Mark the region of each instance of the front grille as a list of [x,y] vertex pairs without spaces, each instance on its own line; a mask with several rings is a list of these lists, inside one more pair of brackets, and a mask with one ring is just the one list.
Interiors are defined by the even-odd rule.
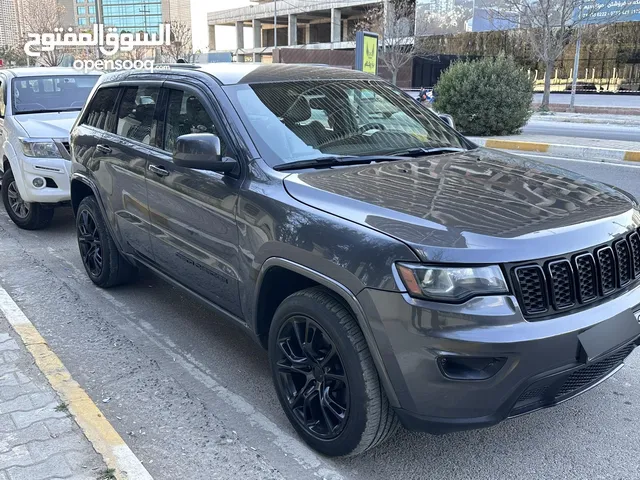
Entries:
[[555,394],[556,400],[578,391],[590,384],[600,380],[621,364],[626,357],[630,354],[635,345],[630,345],[617,352],[601,361],[585,367],[570,374],[560,388]]
[[633,268],[633,274],[634,278],[640,277],[640,236],[638,233],[634,233],[629,236],[629,241],[631,249],[632,262]]
[[512,272],[514,288],[524,314],[528,318],[545,317],[561,311],[570,310],[612,294],[633,282],[640,280],[640,229],[608,245],[599,246],[588,252],[580,252],[570,257],[536,261],[531,264],[514,266]]

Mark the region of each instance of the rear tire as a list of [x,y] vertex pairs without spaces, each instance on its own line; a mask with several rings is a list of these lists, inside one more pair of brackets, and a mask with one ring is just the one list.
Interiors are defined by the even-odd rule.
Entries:
[[22,198],[18,190],[17,184],[11,169],[7,169],[2,176],[2,199],[7,213],[13,222],[19,227],[26,230],[34,230],[43,229],[51,223],[54,215],[54,207],[43,204],[25,202]]
[[279,400],[287,416],[299,434],[312,448],[328,456],[357,455],[384,442],[396,431],[399,423],[382,387],[365,339],[354,317],[337,296],[322,287],[313,287],[293,294],[284,300],[275,313],[269,332],[269,357],[274,382]]
[[96,200],[94,196],[87,196],[81,201],[76,214],[76,229],[79,248],[83,264],[90,279],[99,287],[107,288],[132,281],[137,277],[137,268],[130,264],[119,252],[107,228]]

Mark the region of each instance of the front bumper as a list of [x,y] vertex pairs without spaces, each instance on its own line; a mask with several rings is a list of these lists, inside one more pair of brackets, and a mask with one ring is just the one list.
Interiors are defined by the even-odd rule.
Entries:
[[[24,200],[28,202],[49,203],[57,203],[70,201],[70,177],[71,161],[60,158],[33,158],[20,155],[19,161],[21,166],[20,171],[21,180],[18,184],[20,194]],[[46,186],[39,188],[34,187],[32,182],[37,176],[46,180]],[[14,175],[18,174],[14,171]]]
[[[409,429],[440,433],[490,426],[508,418],[560,403],[593,387],[619,369],[625,359],[640,342],[640,324],[634,313],[640,311],[640,286],[621,292],[618,296],[586,310],[546,320],[528,322],[524,319],[513,297],[505,296],[475,298],[462,305],[445,305],[411,299],[406,294],[366,289],[357,295],[374,333],[376,342],[399,403],[394,406],[402,423]],[[441,362],[443,358],[497,358],[504,362],[498,372],[485,379],[446,378]]]

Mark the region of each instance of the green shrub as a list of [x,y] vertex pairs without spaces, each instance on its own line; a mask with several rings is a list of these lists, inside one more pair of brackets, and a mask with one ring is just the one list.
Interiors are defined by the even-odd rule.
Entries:
[[453,115],[457,130],[468,135],[504,135],[516,133],[525,125],[531,114],[531,106],[533,91],[533,83],[524,70],[509,57],[501,56],[495,58],[488,58],[472,61],[460,61],[453,64],[442,74],[435,88],[436,99],[434,107],[439,112]]

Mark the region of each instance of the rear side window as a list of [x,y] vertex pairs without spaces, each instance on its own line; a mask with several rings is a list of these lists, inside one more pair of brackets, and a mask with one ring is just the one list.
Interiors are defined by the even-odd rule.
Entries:
[[155,114],[159,91],[159,87],[140,86],[142,87],[129,87],[125,89],[118,111],[118,116],[116,133],[121,136],[149,145],[156,145],[156,138],[157,122],[155,118]]
[[5,100],[4,91],[5,85],[4,81],[0,78],[0,118],[4,118],[5,114],[5,109],[6,105],[5,104]]
[[97,91],[92,100],[87,110],[84,121],[81,123],[104,130],[109,131],[111,125],[115,116],[115,106],[119,90],[118,88],[104,88]]

